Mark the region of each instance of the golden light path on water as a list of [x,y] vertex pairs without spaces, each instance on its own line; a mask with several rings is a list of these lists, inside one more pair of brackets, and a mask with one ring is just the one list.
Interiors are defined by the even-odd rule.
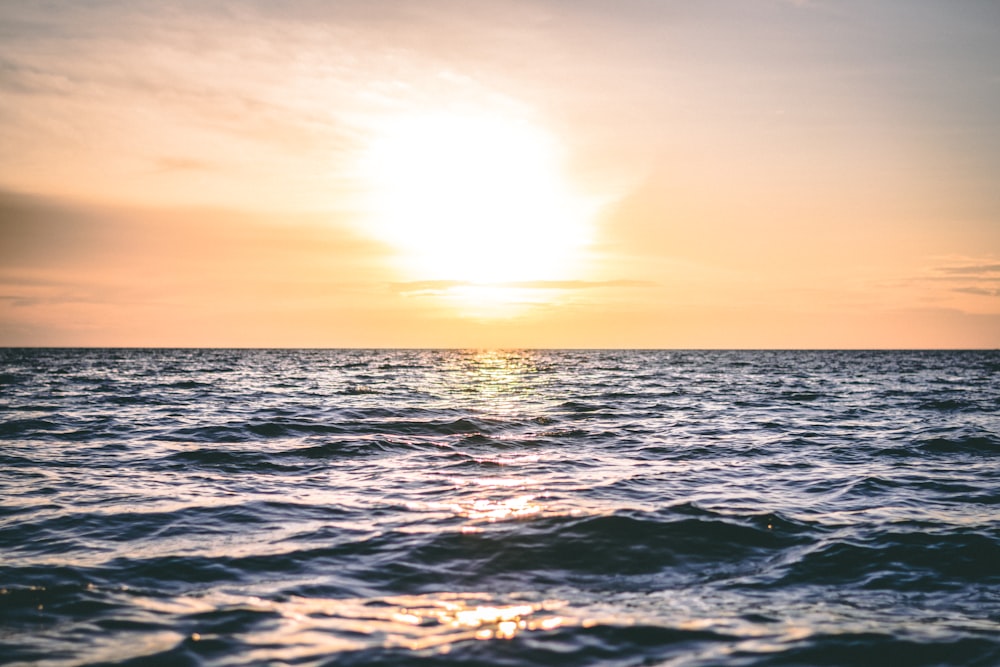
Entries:
[[[280,611],[290,625],[282,631],[285,642],[288,634],[319,637],[325,626],[332,625],[338,632],[351,631],[359,636],[380,637],[382,647],[448,653],[454,644],[467,641],[510,640],[522,633],[551,632],[565,626],[594,625],[597,621],[574,614],[561,614],[570,604],[562,599],[518,599],[517,595],[500,598],[490,593],[452,593],[400,596],[378,599],[317,600],[297,599],[282,605]],[[463,536],[482,532],[486,526],[503,522],[528,520],[545,512],[544,491],[530,474],[541,458],[535,454],[511,453],[490,458],[491,463],[505,473],[451,480],[457,498],[438,502],[406,503],[409,510],[433,517],[445,512],[466,520],[457,529]],[[479,417],[502,418],[523,410],[522,400],[533,392],[525,377],[538,372],[533,360],[523,354],[499,351],[478,351],[447,375],[453,381],[439,390],[448,395],[460,393],[475,394]],[[323,650],[361,650],[367,643],[346,641]],[[411,532],[423,532],[426,528],[414,527]]]
[[[540,455],[530,452],[513,451],[488,456],[480,460],[499,468],[507,474],[452,479],[453,488],[462,495],[456,499],[436,502],[408,503],[409,510],[426,512],[448,512],[468,520],[460,529],[465,534],[482,532],[481,523],[526,519],[543,514],[559,512],[545,508],[545,491],[531,475],[531,470],[541,462]],[[447,394],[474,394],[480,417],[502,419],[524,411],[523,402],[534,390],[523,378],[538,371],[531,357],[515,352],[489,350],[477,352],[455,369],[454,382],[440,389]],[[503,442],[504,435],[496,432],[490,438]]]
[[446,282],[434,293],[461,314],[479,317],[504,317],[552,300],[551,290],[529,284],[570,279],[578,275],[583,251],[592,240],[598,203],[575,189],[565,174],[563,150],[554,136],[541,127],[520,118],[493,113],[435,112],[399,116],[381,121],[360,167],[368,194],[367,231],[396,249],[398,271],[406,280]]
[[[280,602],[258,597],[213,593],[202,597],[189,597],[166,600],[137,596],[132,600],[147,611],[183,615],[207,614],[222,609],[275,615],[277,619],[269,631],[257,631],[245,640],[260,647],[257,659],[300,659],[343,651],[356,651],[371,647],[373,642],[383,648],[399,648],[414,651],[434,650],[447,653],[451,645],[461,642],[511,639],[523,632],[552,631],[564,626],[580,624],[580,619],[565,617],[557,613],[568,604],[560,600],[499,604],[487,593],[452,593],[398,596],[374,599],[323,599],[294,597]],[[196,642],[218,639],[210,634],[195,633],[187,639]]]
[[[741,651],[763,653],[781,650],[783,644],[804,639],[814,634],[807,625],[791,622],[766,626],[735,618],[723,618],[703,615],[695,598],[667,592],[634,596],[619,593],[614,600],[590,600],[574,605],[563,599],[521,600],[517,594],[500,598],[488,593],[446,593],[368,598],[329,599],[292,596],[282,600],[215,592],[200,596],[166,599],[132,595],[129,601],[147,612],[192,617],[222,613],[264,614],[272,619],[265,628],[231,636],[195,632],[186,637],[166,632],[157,637],[162,649],[178,643],[236,640],[250,647],[246,655],[249,660],[280,661],[320,659],[331,655],[374,649],[393,649],[425,655],[450,653],[455,647],[471,642],[511,640],[525,634],[544,634],[579,628],[650,626],[689,632],[707,631],[724,632],[739,640],[734,645],[700,649],[697,657],[718,659]],[[612,606],[629,600],[635,612],[631,616],[613,611]],[[677,615],[687,616],[688,620],[677,622]],[[146,653],[151,646],[136,647]]]

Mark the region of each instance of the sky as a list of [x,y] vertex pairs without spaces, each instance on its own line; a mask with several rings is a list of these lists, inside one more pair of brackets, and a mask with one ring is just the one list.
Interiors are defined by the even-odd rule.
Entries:
[[695,348],[999,348],[1000,335],[1000,4],[991,0],[430,0],[250,1],[0,0],[0,346]]

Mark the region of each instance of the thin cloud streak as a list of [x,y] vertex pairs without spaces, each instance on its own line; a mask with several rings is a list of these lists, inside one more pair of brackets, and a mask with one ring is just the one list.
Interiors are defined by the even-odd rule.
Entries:
[[967,275],[984,276],[990,274],[1000,273],[1000,264],[978,264],[980,265],[960,266],[955,266],[939,267],[937,270],[944,273],[963,275]]
[[495,283],[478,283],[467,281],[437,280],[398,282],[390,284],[390,290],[399,293],[438,293],[457,288],[472,287],[504,288],[528,290],[579,290],[602,289],[641,288],[655,287],[657,283],[653,281],[619,279],[621,280],[590,281],[582,280],[518,281]]
[[1000,297],[1000,289],[990,289],[978,287],[959,287],[954,289],[951,291],[981,296]]

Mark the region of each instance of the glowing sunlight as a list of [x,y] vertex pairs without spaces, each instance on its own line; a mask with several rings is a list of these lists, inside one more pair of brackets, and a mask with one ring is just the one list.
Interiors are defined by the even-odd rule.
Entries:
[[472,315],[508,314],[513,304],[531,304],[530,289],[511,289],[505,283],[567,279],[578,267],[582,249],[591,241],[595,205],[573,191],[562,171],[559,146],[552,135],[524,121],[500,116],[442,113],[398,117],[384,124],[367,152],[362,170],[369,190],[370,231],[399,251],[399,270],[407,279],[453,281],[443,292],[456,309]]

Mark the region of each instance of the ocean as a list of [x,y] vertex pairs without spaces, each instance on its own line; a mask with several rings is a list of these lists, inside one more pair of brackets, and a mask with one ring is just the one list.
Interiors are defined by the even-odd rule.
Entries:
[[21,665],[672,665],[999,665],[1000,661],[1000,351],[522,351],[115,349],[3,349],[0,357],[0,663]]

